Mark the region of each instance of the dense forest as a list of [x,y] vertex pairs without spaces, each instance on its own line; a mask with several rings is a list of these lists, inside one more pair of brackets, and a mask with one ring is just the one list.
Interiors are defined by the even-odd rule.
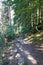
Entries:
[[[10,53],[8,52],[9,48],[12,46],[12,39],[14,41],[13,44],[14,42],[17,43],[17,38],[19,37],[23,37],[23,41],[25,38],[30,38],[28,40],[35,44],[36,45],[37,43],[39,47],[40,46],[42,45],[43,47],[43,0],[3,0],[2,3],[2,7],[1,11],[2,9],[1,14],[2,12],[0,19],[1,19],[0,28],[0,64],[5,65],[9,65],[9,63],[8,59],[6,55],[7,55]],[[6,56],[6,59],[4,60],[2,59]],[[42,46],[42,50],[43,52],[43,48]],[[12,14],[11,12],[12,9]],[[41,65],[41,64],[37,64],[40,65]],[[43,65],[43,64],[41,61],[42,64]]]
[[14,1],[10,0],[6,0],[8,1],[4,2],[5,4],[6,5],[10,7],[12,7],[12,8],[14,11],[14,16],[13,21],[14,19],[14,25],[17,24],[18,30],[21,25],[22,28],[22,32],[26,31],[24,32],[26,32],[30,31],[34,33],[35,32],[39,32],[37,31],[43,30],[43,1],[41,0],[42,1],[38,0],[12,0]]

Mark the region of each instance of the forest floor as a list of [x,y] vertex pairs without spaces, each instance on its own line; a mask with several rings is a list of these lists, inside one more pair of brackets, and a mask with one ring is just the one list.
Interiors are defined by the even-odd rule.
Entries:
[[[36,39],[40,39],[40,36],[42,41],[42,37],[40,35],[42,35],[43,33],[41,33],[37,35],[35,34],[35,36],[31,35],[31,36],[27,36],[27,38],[23,39],[21,36],[17,38],[16,39],[15,41],[12,42],[12,46],[9,47],[8,51],[10,52],[7,54],[7,59],[11,62],[8,65],[17,65],[18,62],[22,59],[22,61],[25,61],[28,65],[43,65],[43,43],[42,44],[37,44],[37,40]],[[16,62],[17,61],[17,63]],[[34,39],[35,39],[35,40]],[[35,41],[36,41],[36,42]]]

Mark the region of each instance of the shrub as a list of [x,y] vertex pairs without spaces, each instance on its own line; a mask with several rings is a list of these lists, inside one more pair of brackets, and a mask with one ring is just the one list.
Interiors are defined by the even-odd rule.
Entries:
[[12,26],[7,26],[6,31],[5,37],[6,37],[8,41],[10,41],[15,38],[15,36]]

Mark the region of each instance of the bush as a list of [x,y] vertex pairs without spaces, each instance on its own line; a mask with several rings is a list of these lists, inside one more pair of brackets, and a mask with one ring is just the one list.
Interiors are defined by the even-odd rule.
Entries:
[[6,37],[8,41],[10,41],[15,38],[15,36],[12,26],[7,26],[6,30],[5,39]]
[[4,36],[0,31],[0,47],[4,47]]

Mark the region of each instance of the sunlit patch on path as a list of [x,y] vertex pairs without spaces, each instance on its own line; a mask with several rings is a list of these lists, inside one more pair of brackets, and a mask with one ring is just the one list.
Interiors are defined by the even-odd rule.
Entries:
[[[10,63],[9,65],[15,65],[13,64],[18,65],[15,63],[18,63],[20,65],[20,63],[25,62],[29,65],[41,65],[39,64],[38,63],[39,58],[38,61],[37,58],[39,57],[37,51],[33,49],[31,45],[33,43],[31,42],[30,42],[26,39],[22,39],[22,37],[18,37],[20,38],[17,38],[16,42],[14,41],[11,47],[9,47],[8,51],[10,52],[8,56],[8,59]],[[39,55],[40,55],[40,54],[39,53]]]

